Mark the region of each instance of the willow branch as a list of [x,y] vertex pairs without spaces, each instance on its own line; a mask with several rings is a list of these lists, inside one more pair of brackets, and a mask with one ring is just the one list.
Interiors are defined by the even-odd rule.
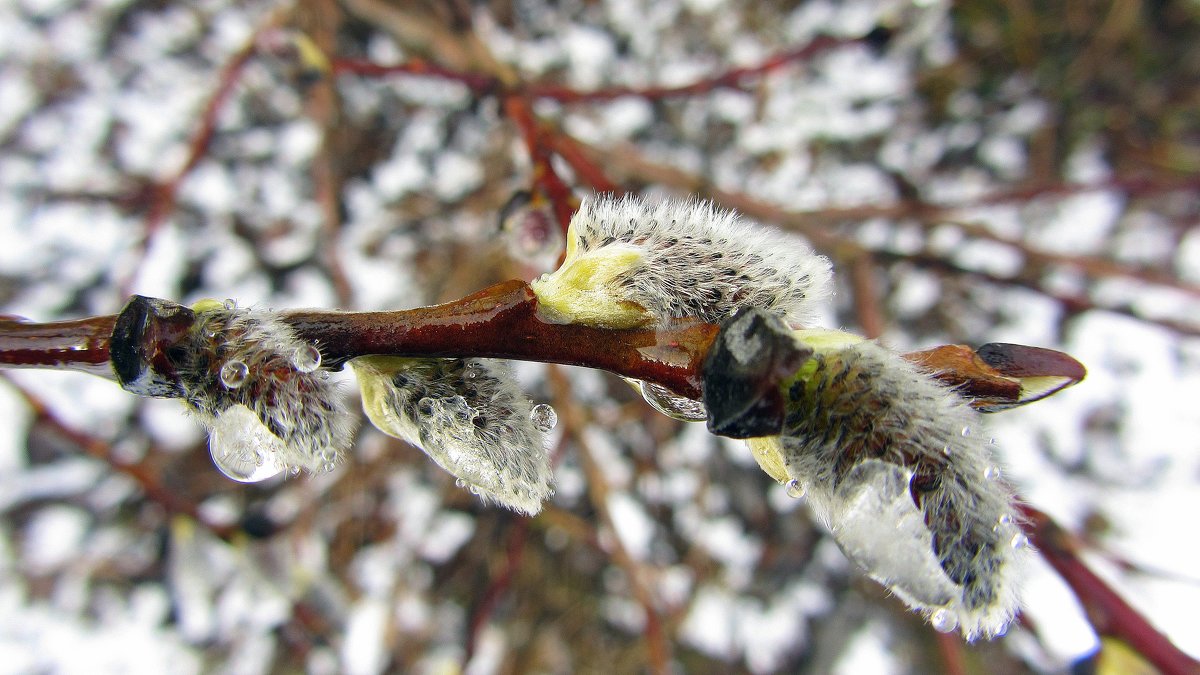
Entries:
[[[601,369],[634,379],[656,383],[680,395],[697,400],[702,398],[703,365],[720,326],[689,319],[649,328],[621,330],[550,322],[539,314],[537,298],[525,281],[502,282],[451,303],[407,310],[380,312],[344,312],[324,310],[290,310],[277,314],[302,339],[320,348],[325,368],[339,368],[350,359],[371,354],[416,357],[477,357],[546,362]],[[76,370],[120,379],[134,393],[160,395],[170,390],[174,369],[172,351],[185,337],[195,319],[190,309],[169,302],[136,296],[120,315],[41,324],[27,323],[10,318],[0,319],[0,366]],[[988,413],[1041,399],[1084,378],[1084,368],[1070,356],[1050,350],[1016,345],[992,344],[975,349],[951,345],[907,355]],[[154,375],[142,389],[127,384],[145,369]]]
[[109,344],[117,316],[102,316],[83,319],[44,323],[27,322],[17,317],[0,317],[0,366],[83,371],[103,377],[116,379],[110,363]]

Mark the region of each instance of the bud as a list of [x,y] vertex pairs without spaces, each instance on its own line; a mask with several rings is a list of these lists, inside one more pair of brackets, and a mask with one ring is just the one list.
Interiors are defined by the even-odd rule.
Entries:
[[504,363],[485,359],[420,359],[369,355],[349,361],[359,379],[365,412],[378,429],[422,449],[427,455],[473,493],[518,512],[533,515],[541,511],[541,505],[552,493],[546,433],[553,424],[553,411],[546,406],[533,407],[516,385]]
[[[1028,546],[1017,525],[1011,489],[1000,480],[988,440],[978,433],[980,417],[963,398],[899,355],[854,335],[824,330],[789,331],[777,318],[747,309],[724,325],[713,349],[740,353],[706,362],[704,397],[710,413],[709,424],[749,434],[752,454],[764,470],[796,495],[803,495],[847,556],[911,607],[923,612],[938,630],[960,630],[967,639],[1003,634],[1017,607],[1014,577]],[[763,378],[756,386],[747,385],[746,366]],[[747,393],[748,401],[722,395],[728,387]],[[784,364],[798,364],[785,376],[776,375]]]
[[262,480],[283,470],[331,470],[351,440],[353,422],[343,405],[336,386],[320,368],[320,351],[297,337],[292,328],[269,312],[237,308],[233,301],[204,300],[191,307],[196,318],[185,339],[172,349],[183,400],[210,432],[210,451],[218,468],[235,480],[250,482]]
[[570,222],[566,257],[560,269],[531,282],[543,314],[553,321],[618,328],[648,326],[668,319],[690,317],[717,324],[741,307],[757,307],[777,313],[793,326],[810,324],[817,304],[827,296],[831,273],[829,262],[795,237],[742,222],[736,213],[716,209],[711,203],[692,200],[669,200],[653,203],[631,196],[619,198],[600,196],[585,200]]

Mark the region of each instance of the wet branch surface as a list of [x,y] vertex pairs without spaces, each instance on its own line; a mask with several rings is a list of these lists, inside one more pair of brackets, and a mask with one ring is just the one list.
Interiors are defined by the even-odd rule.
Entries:
[[[475,357],[533,361],[589,367],[661,385],[680,395],[697,400],[702,399],[703,366],[720,326],[693,320],[682,320],[658,327],[639,329],[611,329],[549,322],[539,315],[536,297],[527,283],[514,280],[492,286],[453,302],[428,307],[387,312],[342,312],[322,310],[285,310],[278,314],[305,341],[319,348],[324,368],[341,368],[349,359],[371,355],[456,358]],[[124,383],[133,380],[145,364],[169,379],[175,367],[170,350],[182,341],[194,320],[190,310],[170,302],[136,296],[121,315],[42,324],[0,318],[0,366],[76,370],[113,378],[113,369]],[[986,345],[977,353],[968,347],[947,345],[906,356],[973,401],[981,410],[1027,404],[1020,378],[1051,376],[1064,379],[1061,388],[1083,380],[1085,369],[1067,355],[1051,350],[1015,345]],[[119,349],[119,360],[110,364],[114,349]]]

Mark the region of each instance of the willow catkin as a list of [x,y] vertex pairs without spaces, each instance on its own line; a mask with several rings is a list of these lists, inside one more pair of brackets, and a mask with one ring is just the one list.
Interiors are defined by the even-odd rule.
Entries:
[[553,493],[546,429],[539,426],[535,409],[513,382],[512,375],[502,362],[485,359],[422,359],[376,356],[351,360],[362,389],[364,410],[377,428],[418,447],[476,495],[530,516],[539,512],[543,501]]
[[672,318],[694,318],[717,324],[742,307],[756,307],[780,314],[790,325],[809,325],[819,304],[828,296],[831,273],[828,259],[813,252],[802,240],[772,229],[746,223],[734,212],[719,209],[707,201],[669,199],[655,202],[633,196],[598,196],[586,199],[569,222],[567,255],[560,269],[531,282],[544,314],[554,321],[621,328],[651,325]]
[[990,441],[979,433],[979,415],[960,396],[897,354],[868,340],[817,350],[796,376],[785,384],[786,416],[778,444],[784,471],[805,492],[814,511],[826,523],[843,550],[873,576],[944,631],[957,627],[967,639],[996,636],[1005,630],[1017,607],[1015,576],[1027,545],[1016,524],[1012,490],[999,479]]
[[175,356],[186,405],[210,431],[210,450],[216,465],[230,477],[244,481],[260,480],[283,470],[331,470],[351,441],[354,422],[345,409],[336,386],[320,368],[320,353],[317,347],[299,339],[292,328],[268,311],[238,308],[234,303],[208,300],[195,304],[196,321]]

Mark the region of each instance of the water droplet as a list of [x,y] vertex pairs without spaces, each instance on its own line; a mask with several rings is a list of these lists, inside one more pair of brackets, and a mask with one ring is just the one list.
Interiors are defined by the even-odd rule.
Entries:
[[1005,513],[1001,515],[997,520],[997,526],[1005,526],[1010,525],[1013,521],[1013,515]]
[[556,425],[558,420],[557,413],[550,404],[538,404],[533,407],[530,414],[531,420],[536,428],[541,432],[546,433],[553,429]]
[[942,453],[947,456],[951,455],[951,451],[949,445],[947,445],[942,448]]
[[447,406],[448,410],[459,423],[465,424],[470,422],[476,411],[469,405],[464,397],[460,395],[456,395],[447,400]]
[[249,372],[248,366],[243,362],[239,360],[230,360],[223,364],[220,371],[219,376],[222,383],[227,389],[236,389],[242,386],[248,378]]
[[953,613],[943,608],[935,610],[930,616],[929,620],[932,627],[939,632],[948,633],[954,630],[957,626],[957,620]]
[[963,437],[965,437],[970,436],[971,432],[971,430],[970,426],[963,426],[960,432]]
[[932,534],[924,520],[924,514],[913,501],[910,488],[913,473],[903,467],[872,459],[862,462],[849,471],[832,495],[814,494],[808,498],[829,504],[828,519],[834,540],[846,555],[869,575],[910,602],[933,608],[947,607],[962,593],[946,574],[932,546]]
[[283,441],[270,432],[250,409],[241,405],[234,405],[222,412],[214,424],[210,435],[209,448],[214,463],[220,471],[230,478],[240,482],[258,482],[278,474],[285,468],[277,459],[285,448]]
[[232,312],[236,310],[237,304],[234,299],[226,299],[223,303],[224,310]]
[[434,400],[429,397],[423,397],[418,400],[416,408],[419,415],[424,417],[428,417],[432,415],[434,410]]
[[647,402],[659,412],[672,418],[683,421],[702,421],[707,419],[706,410],[701,402],[677,395],[661,385],[649,382],[630,380],[640,391]]
[[1029,540],[1025,534],[1018,532],[1010,539],[1010,545],[1013,549],[1018,550],[1026,548],[1029,544]]
[[984,471],[984,478],[987,480],[996,480],[1000,478],[1002,471],[1000,467],[995,465],[990,465]]
[[454,481],[457,488],[463,489],[467,488],[468,484],[467,481],[461,478],[458,478]]
[[997,439],[993,437],[989,439],[988,444],[993,446],[997,445]]
[[474,380],[479,378],[482,373],[482,367],[474,363],[467,363],[464,368],[463,373],[463,378],[467,380]]
[[802,483],[796,479],[791,479],[786,486],[786,491],[789,497],[795,499],[799,499],[805,496],[806,491]]
[[319,368],[321,363],[321,355],[318,349],[314,345],[307,344],[300,347],[298,347],[293,357],[293,364],[297,371],[304,373],[309,373],[313,372]]

